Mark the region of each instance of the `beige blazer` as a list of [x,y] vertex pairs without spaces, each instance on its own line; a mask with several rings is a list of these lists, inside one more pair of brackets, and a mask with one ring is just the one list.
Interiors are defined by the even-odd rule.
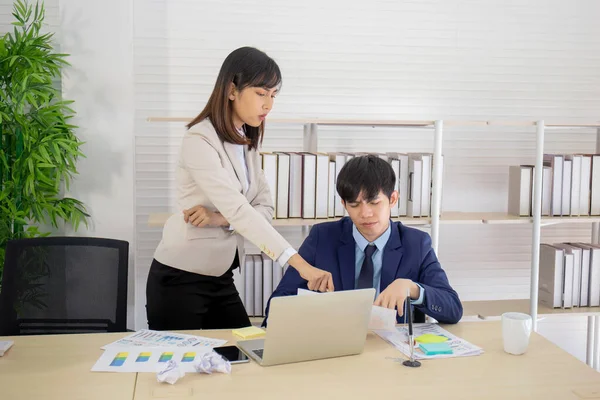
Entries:
[[[244,177],[242,166],[236,152],[236,145],[221,141],[209,120],[205,120],[188,130],[183,138],[176,170],[177,202],[179,211],[171,216],[164,225],[162,239],[153,257],[158,261],[174,268],[210,276],[219,276],[226,272],[232,263],[237,249],[239,253],[240,263],[244,263],[244,237],[273,259],[277,259],[290,245],[271,225],[274,210],[271,194],[262,170],[259,153],[244,146],[248,170],[249,188]],[[183,210],[199,204],[212,211],[219,211],[230,224],[233,230],[223,227],[196,227],[184,221]]]

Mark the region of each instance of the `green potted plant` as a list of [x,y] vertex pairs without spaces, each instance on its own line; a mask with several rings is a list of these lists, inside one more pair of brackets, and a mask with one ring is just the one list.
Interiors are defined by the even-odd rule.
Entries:
[[86,223],[88,215],[83,204],[79,201],[64,195],[73,176],[77,173],[76,160],[83,155],[80,150],[82,143],[75,135],[76,126],[69,123],[75,112],[70,106],[72,102],[62,99],[60,89],[60,73],[62,67],[69,65],[66,60],[67,55],[55,52],[52,43],[54,34],[42,32],[45,11],[43,2],[37,2],[34,6],[23,0],[17,0],[13,6],[14,28],[0,39],[0,285],[4,261],[6,241],[16,238],[47,236],[36,224],[50,224],[56,228],[62,223],[68,223],[77,229],[81,222]]

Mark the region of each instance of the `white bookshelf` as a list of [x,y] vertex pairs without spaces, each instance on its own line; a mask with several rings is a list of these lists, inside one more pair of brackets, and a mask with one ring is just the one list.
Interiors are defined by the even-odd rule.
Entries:
[[[447,211],[440,214],[440,224],[454,225],[483,224],[497,225],[520,224],[533,224],[533,217],[521,217],[499,212],[471,212]],[[544,216],[541,219],[542,226],[546,226],[558,224],[575,224],[600,223],[600,216],[556,216],[552,217]],[[340,217],[335,218],[317,219],[287,218],[285,219],[273,219],[272,226],[311,226],[319,223],[337,221]],[[431,224],[431,217],[412,218],[410,217],[395,217],[391,220],[401,222],[405,225],[410,226],[422,226]],[[166,221],[171,215],[171,213],[153,213],[148,216],[148,227],[162,227]]]
[[[550,309],[538,304],[539,256],[541,229],[545,226],[560,224],[592,224],[591,243],[600,243],[600,216],[558,217],[541,215],[541,194],[545,130],[550,129],[597,129],[596,153],[600,153],[600,123],[583,123],[579,124],[557,123],[546,123],[542,120],[538,121],[503,120],[499,121],[453,121],[431,120],[347,120],[325,119],[270,119],[267,124],[288,124],[303,125],[303,151],[318,152],[318,126],[354,126],[412,128],[434,129],[433,152],[431,217],[412,218],[408,217],[391,218],[409,226],[427,226],[431,228],[432,247],[438,252],[439,230],[440,224],[488,224],[493,225],[532,224],[531,279],[530,299],[520,300],[476,301],[464,302],[466,316],[475,315],[498,316],[507,311],[520,311],[532,315],[534,330],[537,330],[537,315],[588,315],[588,365],[596,368],[600,367],[600,307],[565,309]],[[450,211],[441,212],[441,207],[443,126],[481,126],[531,127],[536,129],[536,149],[533,204],[531,217],[522,217],[496,212],[472,212]],[[273,219],[273,226],[292,226],[309,227],[318,223],[339,220],[338,218],[326,219]],[[148,225],[152,227],[162,226],[170,214],[159,213],[149,215]],[[147,121],[156,122],[188,122],[192,118],[182,117],[150,117]]]
[[[528,299],[516,299],[512,300],[467,301],[462,302],[463,308],[463,314],[466,316],[476,316],[481,319],[496,319],[506,312],[516,312],[529,313],[530,303]],[[579,316],[595,316],[600,312],[598,307],[583,307],[561,308],[551,308],[546,305],[540,303],[538,306],[538,316],[558,316],[562,315]]]

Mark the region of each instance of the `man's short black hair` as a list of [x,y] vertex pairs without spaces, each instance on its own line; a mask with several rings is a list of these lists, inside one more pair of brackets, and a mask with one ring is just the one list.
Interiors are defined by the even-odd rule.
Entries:
[[390,164],[382,159],[374,155],[366,155],[364,156],[354,157],[343,166],[337,178],[336,189],[342,200],[347,203],[355,202],[362,191],[363,199],[369,201],[375,199],[382,191],[389,199],[395,188],[396,176]]

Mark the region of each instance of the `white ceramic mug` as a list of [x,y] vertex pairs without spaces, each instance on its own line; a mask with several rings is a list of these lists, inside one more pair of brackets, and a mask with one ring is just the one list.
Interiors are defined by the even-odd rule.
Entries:
[[504,349],[507,353],[517,355],[524,354],[527,349],[532,328],[532,319],[530,315],[522,313],[513,312],[510,312],[502,314],[502,330]]

